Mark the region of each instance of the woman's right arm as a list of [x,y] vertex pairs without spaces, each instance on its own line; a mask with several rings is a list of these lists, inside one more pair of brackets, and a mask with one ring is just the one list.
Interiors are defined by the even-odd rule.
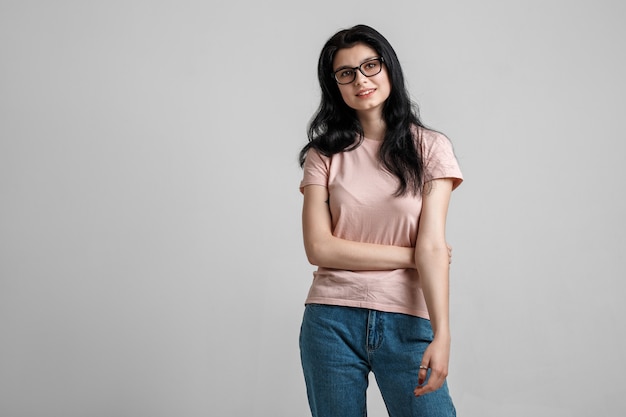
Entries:
[[328,202],[328,191],[326,187],[315,185],[304,186],[304,199],[302,217],[304,244],[307,257],[311,264],[322,267],[349,270],[385,270],[405,268],[415,268],[414,248],[358,242],[338,238],[332,235],[332,225]]

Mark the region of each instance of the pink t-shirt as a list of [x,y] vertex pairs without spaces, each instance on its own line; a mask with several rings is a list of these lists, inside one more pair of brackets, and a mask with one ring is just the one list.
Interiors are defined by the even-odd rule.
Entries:
[[[356,149],[336,154],[329,158],[312,149],[307,154],[300,189],[308,185],[320,185],[328,188],[333,235],[346,240],[407,247],[415,247],[421,204],[421,196],[408,195],[400,197],[394,197],[398,184],[397,178],[383,169],[377,159],[381,142],[365,138]],[[352,271],[319,267],[315,273],[305,304],[315,303],[365,308],[388,312],[402,313],[425,318],[429,318],[418,274],[416,269],[400,269],[381,271]],[[425,181],[441,178],[453,178],[455,189],[462,181],[462,176],[450,142],[445,136],[437,132],[421,129],[423,156],[425,163]]]

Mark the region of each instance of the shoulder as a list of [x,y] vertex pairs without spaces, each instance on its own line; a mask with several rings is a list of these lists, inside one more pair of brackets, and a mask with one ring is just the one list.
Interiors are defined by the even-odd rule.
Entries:
[[329,165],[331,157],[325,155],[319,150],[313,147],[312,147],[307,150],[305,157],[305,166],[308,164],[318,164]]
[[438,146],[452,146],[450,139],[444,134],[438,131],[424,127],[414,126],[412,129],[417,145],[424,149],[431,149]]
[[453,190],[463,181],[463,177],[458,162],[451,142],[445,134],[434,130],[421,127],[417,127],[415,131],[417,136],[418,145],[424,165],[425,179],[426,182],[436,179],[445,178],[449,178],[453,179]]

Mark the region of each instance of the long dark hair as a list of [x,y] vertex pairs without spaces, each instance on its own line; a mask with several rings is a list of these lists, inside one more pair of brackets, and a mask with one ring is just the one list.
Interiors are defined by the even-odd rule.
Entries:
[[[420,132],[424,126],[420,120],[418,107],[411,99],[406,87],[402,70],[397,55],[385,37],[373,28],[365,25],[358,25],[349,29],[341,30],[328,40],[321,51],[318,63],[318,77],[321,89],[321,102],[308,127],[308,142],[299,153],[300,166],[304,164],[307,152],[312,148],[329,157],[340,152],[353,150],[360,145],[363,139],[363,130],[355,111],[345,104],[332,73],[334,56],[337,51],[361,43],[371,47],[382,57],[390,78],[391,92],[383,107],[383,116],[386,126],[386,132],[378,155],[383,167],[398,178],[400,184],[394,195],[417,194],[422,190],[424,174],[424,164],[422,158]],[[355,143],[355,134],[359,140]]]

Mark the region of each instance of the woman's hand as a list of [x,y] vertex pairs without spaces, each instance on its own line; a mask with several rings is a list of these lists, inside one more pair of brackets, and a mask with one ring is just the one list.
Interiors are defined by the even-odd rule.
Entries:
[[[414,391],[414,395],[418,397],[437,390],[442,386],[448,374],[448,369],[450,350],[450,337],[435,337],[424,353],[418,376],[418,385]],[[430,369],[430,375],[428,376],[428,369]],[[425,383],[427,376],[429,380]]]

